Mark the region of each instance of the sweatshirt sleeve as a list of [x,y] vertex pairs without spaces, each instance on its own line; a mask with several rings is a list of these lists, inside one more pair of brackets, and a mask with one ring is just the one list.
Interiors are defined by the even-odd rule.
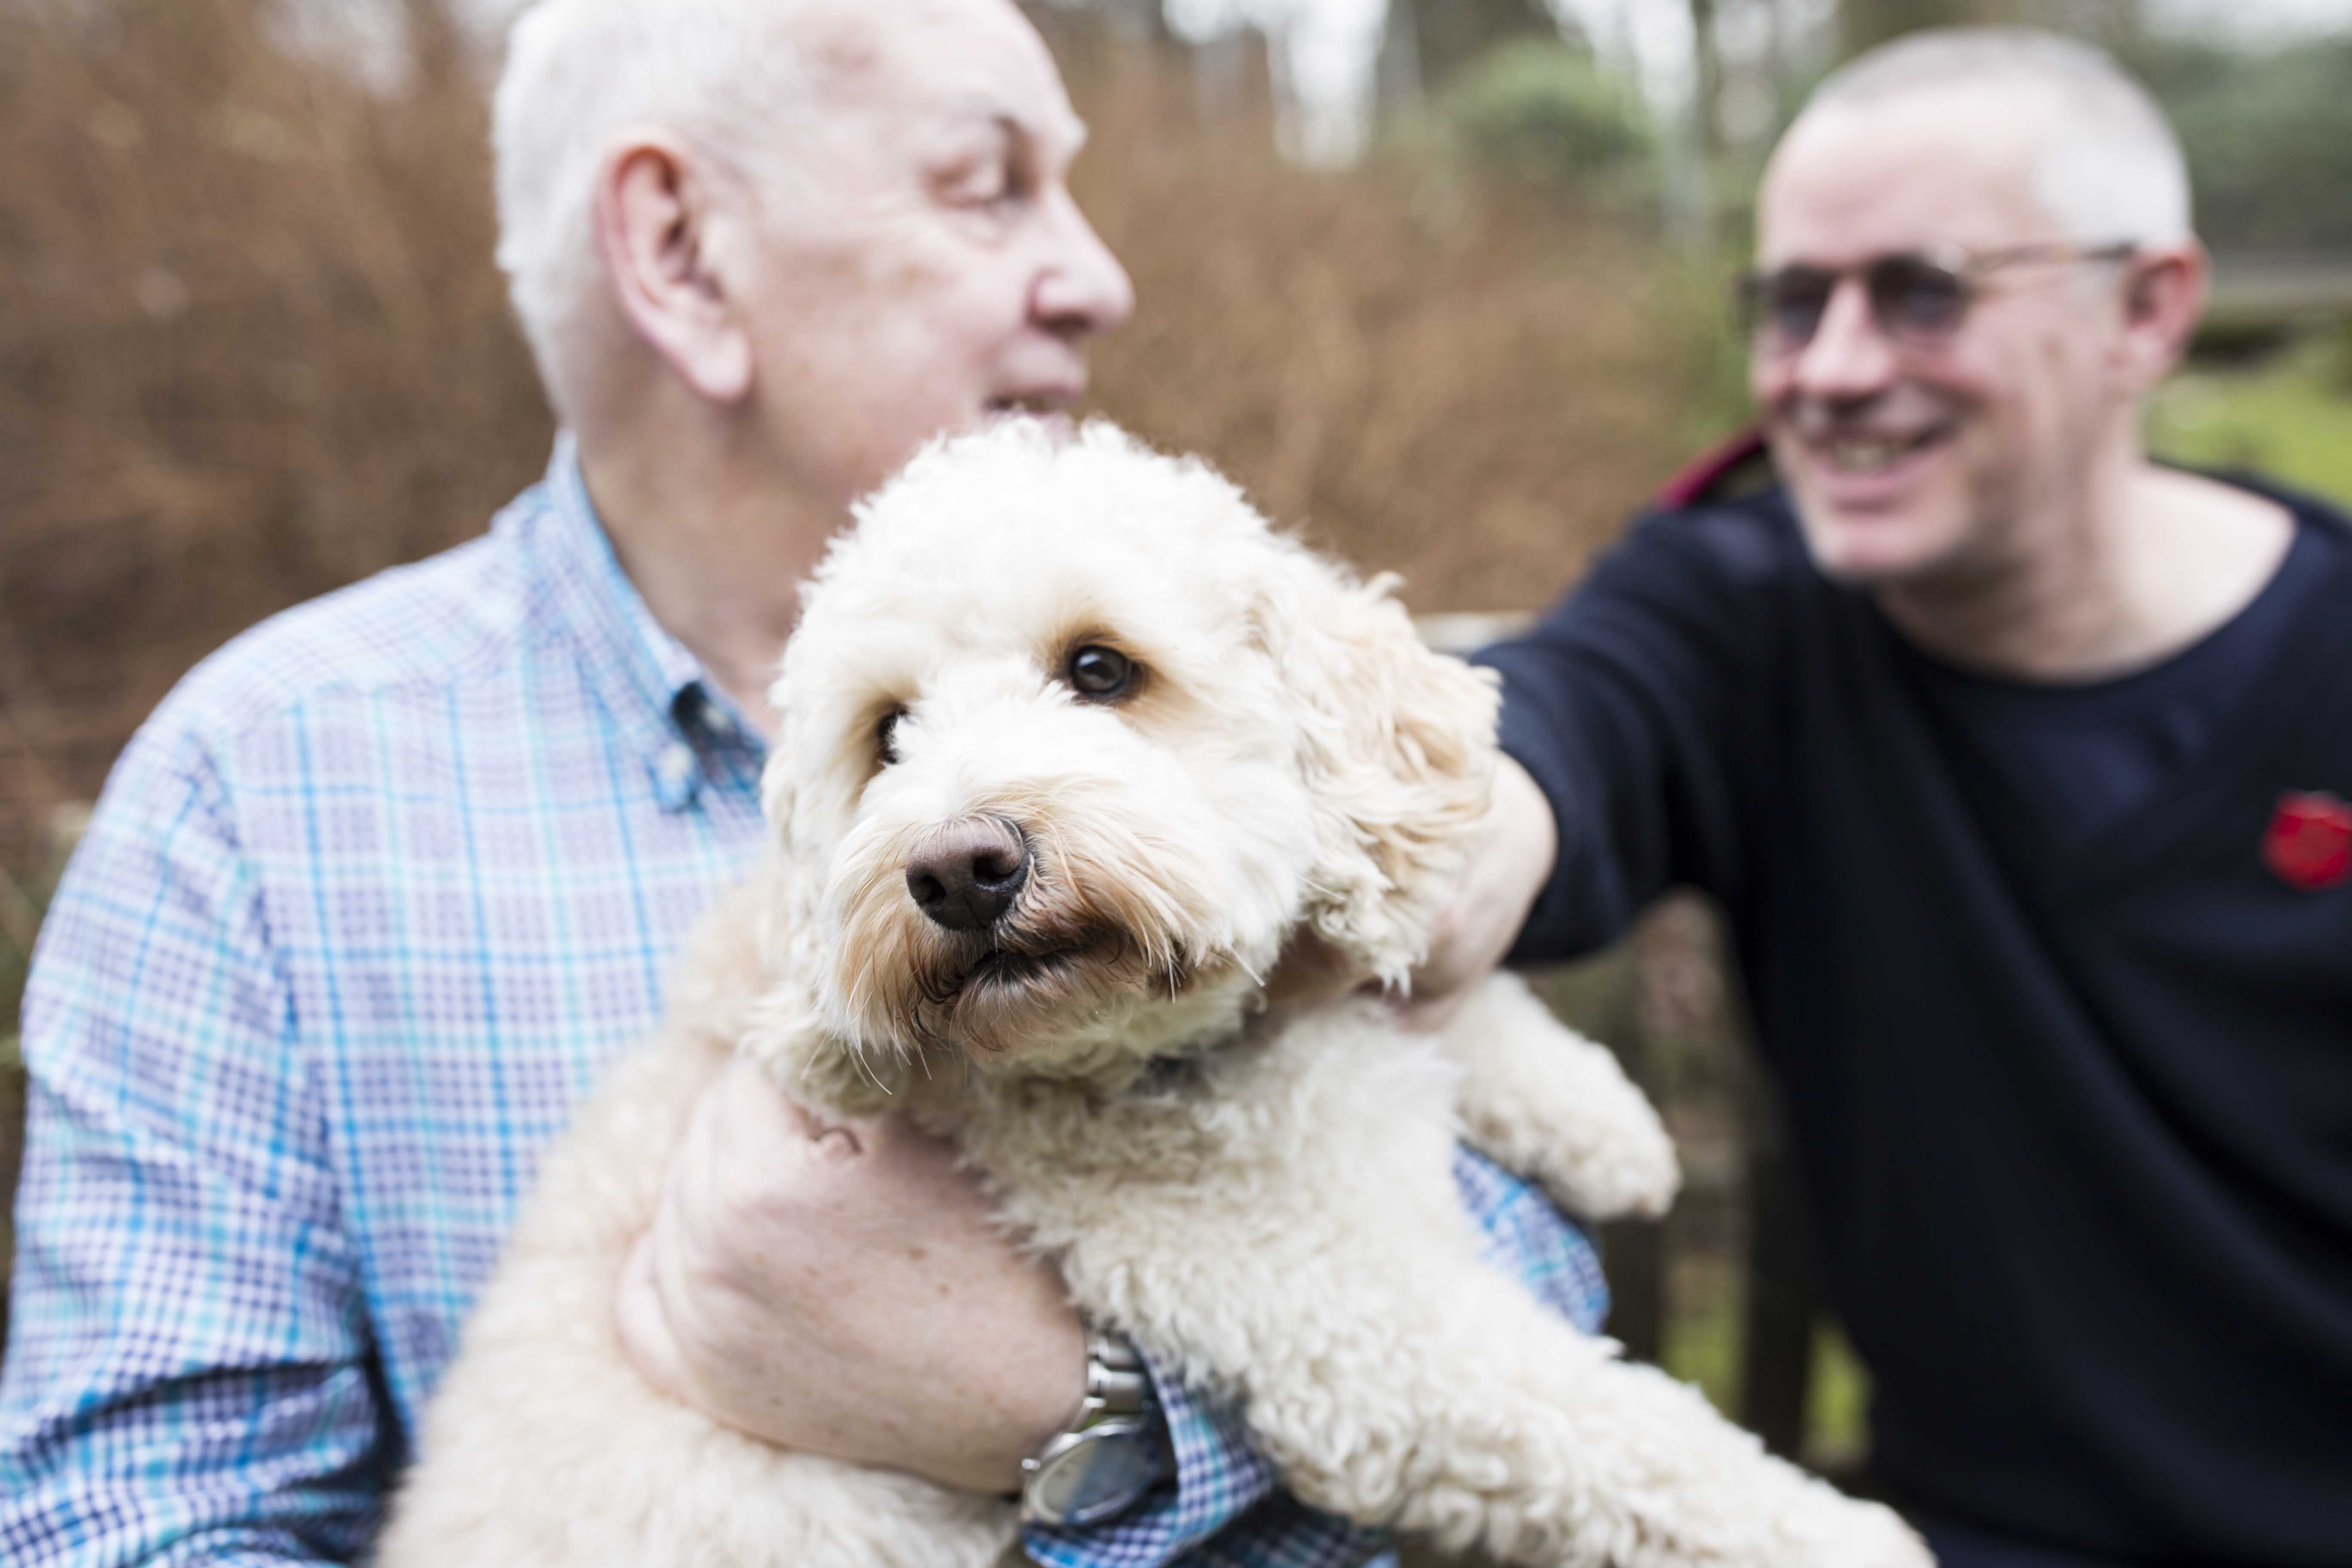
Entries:
[[1692,885],[1732,903],[1743,884],[1742,817],[1754,814],[1768,771],[1779,662],[1775,584],[1790,542],[1766,521],[1742,510],[1652,513],[1530,632],[1476,656],[1502,677],[1501,746],[1530,773],[1551,804],[1560,837],[1556,865],[1508,961],[1532,963],[1571,958],[1609,942],[1669,886]]

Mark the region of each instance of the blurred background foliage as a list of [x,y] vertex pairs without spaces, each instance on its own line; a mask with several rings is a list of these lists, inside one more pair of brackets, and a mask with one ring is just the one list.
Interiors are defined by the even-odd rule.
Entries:
[[[1762,156],[1812,81],[1853,49],[1914,26],[1961,20],[2037,20],[2107,42],[2147,75],[2180,124],[2224,284],[2199,356],[2151,412],[2158,448],[2201,464],[2253,467],[2352,500],[2352,39],[2257,47],[2184,35],[2135,0],[1606,0],[1602,11],[1554,10],[1540,0],[1390,0],[1357,118],[1315,121],[1283,0],[1180,32],[1157,0],[1073,0],[1033,7],[1093,129],[1079,198],[1138,281],[1138,318],[1098,351],[1095,405],[1165,445],[1204,451],[1246,483],[1272,514],[1366,565],[1400,570],[1420,611],[1527,611],[1556,595],[1678,462],[1743,420],[1742,361],[1723,311]],[[497,0],[0,0],[0,1197],[14,1174],[16,994],[62,848],[131,728],[194,659],[276,608],[470,536],[543,466],[552,429],[492,266],[485,110]],[[1772,1438],[1833,1467],[1860,1455],[1865,1383],[1807,1296],[1784,1234],[1770,1097],[1738,1045],[1738,1006],[1705,910],[1675,902],[1622,950],[1552,981],[1563,1009],[1622,1047],[1674,1120],[1692,1180],[1665,1230],[1612,1235],[1622,1333],[1738,1410],[1793,1375],[1806,1416]],[[1684,44],[1665,75],[1636,37],[1663,17]]]
[[2200,226],[2217,245],[2234,252],[2352,251],[2352,38],[2325,38],[2250,56],[2199,41],[2140,39],[2122,52],[2165,100],[2188,152]]
[[1588,51],[1556,37],[1507,41],[1475,58],[1449,81],[1436,105],[1436,119],[1454,139],[1454,155],[1478,173],[1523,183],[1564,202],[1598,201],[1622,215],[1651,205],[1655,152],[1651,117],[1633,82],[1605,69]]

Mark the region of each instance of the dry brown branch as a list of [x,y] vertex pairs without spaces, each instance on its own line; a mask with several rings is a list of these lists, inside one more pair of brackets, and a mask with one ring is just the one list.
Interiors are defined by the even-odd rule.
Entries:
[[[92,795],[119,744],[180,673],[234,632],[285,605],[470,535],[543,464],[551,426],[494,268],[480,69],[456,52],[440,0],[407,0],[425,64],[388,91],[272,44],[262,0],[120,0],[109,6],[18,5],[0,11],[0,141],[11,153],[0,217],[0,685],[49,778],[36,779],[24,748],[0,748],[0,865],[32,870],[42,813],[58,794]],[[1055,38],[1093,132],[1080,197],[1139,282],[1138,319],[1099,351],[1097,405],[1169,446],[1205,450],[1246,482],[1274,512],[1369,565],[1403,570],[1418,609],[1525,608],[1549,595],[1676,456],[1685,376],[1648,293],[1646,253],[1602,223],[1485,196],[1395,160],[1339,175],[1302,173],[1277,161],[1261,95],[1203,92],[1182,53],[1132,38],[1065,31]]]

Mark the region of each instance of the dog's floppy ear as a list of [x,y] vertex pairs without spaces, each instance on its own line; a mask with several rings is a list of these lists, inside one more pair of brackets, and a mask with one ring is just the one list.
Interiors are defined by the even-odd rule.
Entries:
[[750,888],[755,906],[761,989],[748,1009],[740,1046],[785,1093],[809,1105],[850,1116],[876,1115],[889,1108],[906,1085],[906,1064],[894,1053],[877,1059],[826,1024],[820,1000],[819,973],[823,959],[817,869],[797,850],[792,828],[793,790],[779,761],[772,762],[763,785],[763,809],[780,843],[755,872]]
[[1318,934],[1391,984],[1400,982],[1426,951],[1433,922],[1480,826],[1492,779],[1497,694],[1491,675],[1425,647],[1394,594],[1392,575],[1360,584],[1289,541],[1279,541],[1276,566],[1253,604],[1255,636],[1275,664],[1296,710],[1298,767],[1315,806],[1317,843],[1307,914]]

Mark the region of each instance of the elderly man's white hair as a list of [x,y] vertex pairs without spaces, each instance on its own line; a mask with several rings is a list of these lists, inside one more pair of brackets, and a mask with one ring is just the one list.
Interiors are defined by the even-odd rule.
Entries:
[[644,126],[674,133],[712,163],[760,184],[753,159],[790,144],[778,117],[808,96],[810,58],[794,25],[809,8],[802,0],[536,0],[515,23],[495,104],[494,126],[499,231],[498,259],[551,398],[563,416],[576,382],[574,325],[602,275],[592,228],[596,164],[621,130]]
[[2101,49],[2078,40],[2028,28],[1956,28],[1914,33],[1869,51],[1831,75],[1814,93],[1805,111],[1854,105],[1916,90],[1955,88],[2011,95],[2017,111],[2044,115],[2032,174],[2034,195],[2077,242],[2094,246],[2128,241],[2149,247],[2186,242],[2191,236],[2190,192],[2184,159],[2169,123],[2148,92]]

